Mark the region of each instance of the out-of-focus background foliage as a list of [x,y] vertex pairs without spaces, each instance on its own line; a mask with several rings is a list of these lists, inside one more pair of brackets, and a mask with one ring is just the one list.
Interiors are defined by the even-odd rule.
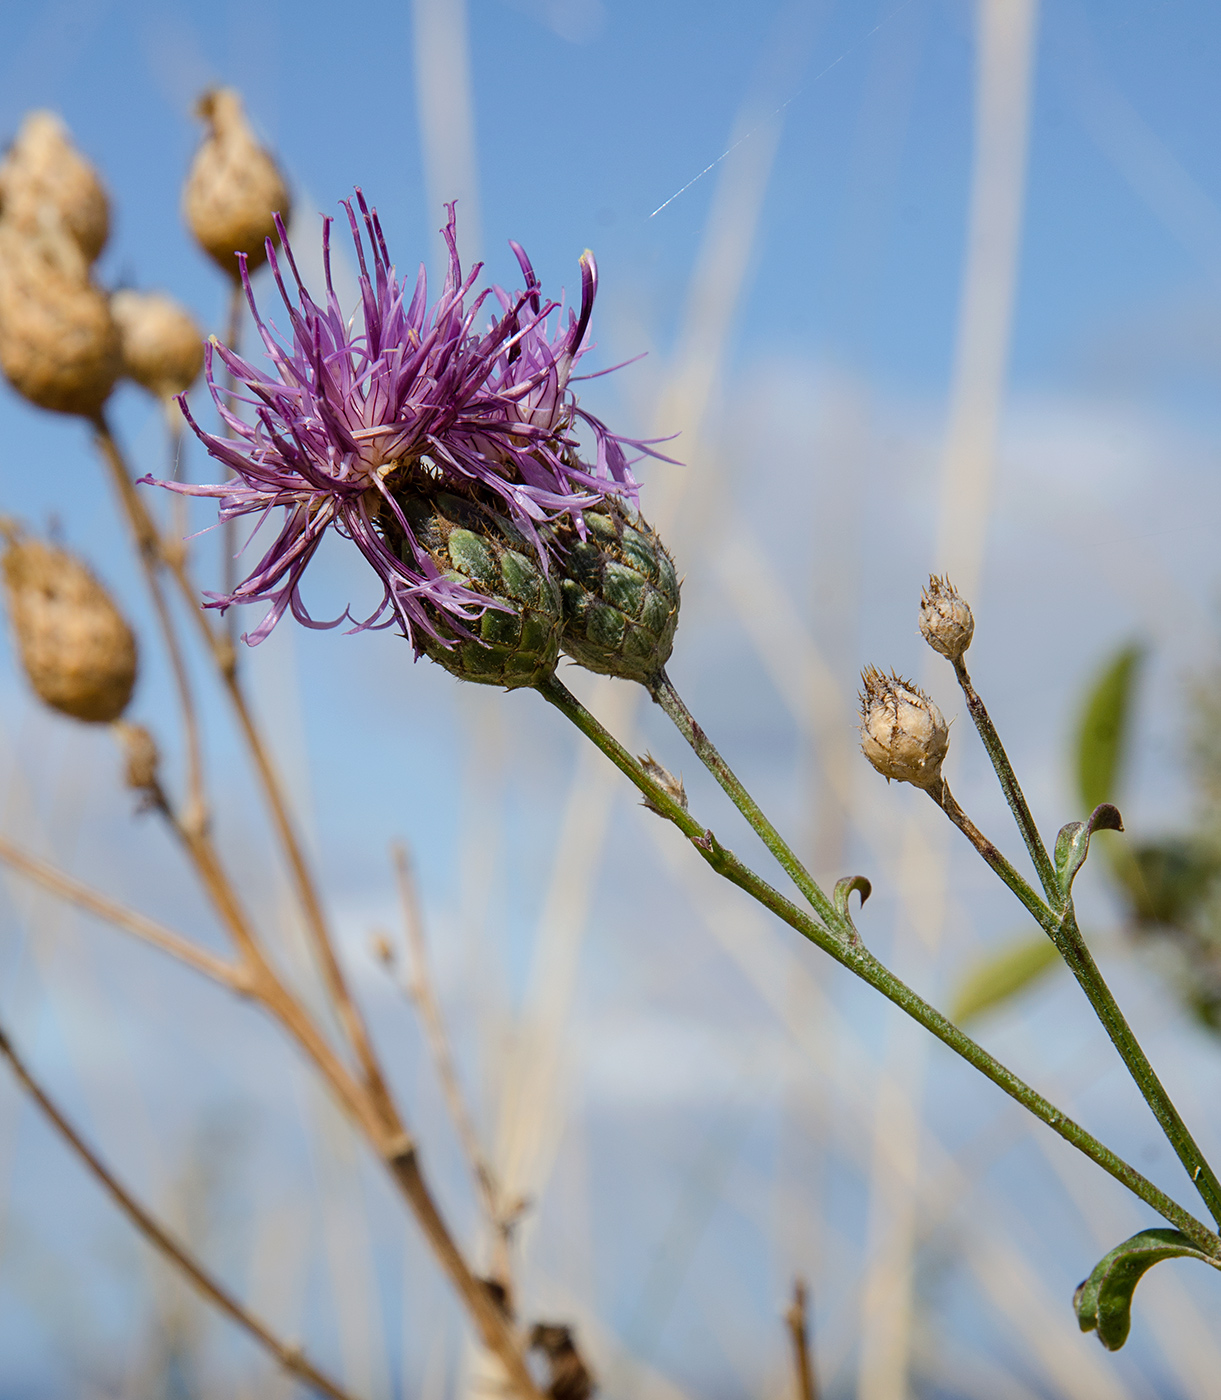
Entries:
[[[296,194],[292,233],[302,270],[318,275],[318,219],[359,184],[380,210],[399,269],[438,268],[443,201],[457,197],[462,252],[508,283],[518,276],[506,239],[523,242],[549,290],[578,285],[577,257],[593,246],[602,275],[592,368],[648,357],[587,387],[587,403],[630,434],[675,433],[682,466],[646,465],[644,502],[687,575],[673,675],[698,716],[821,877],[867,873],[876,891],[859,922],[865,940],[939,1005],[973,998],[984,1042],[1181,1200],[1188,1185],[1068,977],[1034,971],[1018,909],[919,793],[889,789],[854,753],[854,679],[867,660],[916,675],[952,715],[954,787],[978,823],[1012,852],[1020,847],[950,681],[915,632],[919,586],[946,566],[976,607],[972,668],[1047,834],[1077,816],[1101,770],[1075,746],[1090,695],[1128,827],[1078,885],[1088,934],[1129,1015],[1205,1149],[1221,1155],[1221,1045],[1200,998],[1211,974],[1217,810],[1217,534],[1221,513],[1221,16],[1208,0],[808,0],[649,5],[639,0],[373,0],[363,6],[53,0],[0,14],[0,134],[34,106],[59,110],[109,185],[116,215],[102,279],[170,291],[219,332],[225,289],[181,226],[178,189],[198,137],[192,99],[211,82],[236,85]],[[371,932],[398,926],[387,842],[407,839],[418,864],[441,994],[488,1151],[531,1206],[519,1239],[529,1310],[575,1320],[609,1396],[782,1396],[791,1383],[781,1314],[795,1273],[811,1279],[817,1363],[827,1395],[1140,1400],[1215,1396],[1221,1370],[1221,1282],[1190,1263],[1165,1265],[1141,1284],[1131,1343],[1114,1357],[1077,1332],[1069,1297],[1099,1255],[1149,1219],[1116,1186],[810,949],[726,890],[534,696],[465,690],[389,634],[310,633],[286,624],[244,662],[302,811],[351,970],[447,1208],[474,1239],[475,1206],[413,1016],[368,951]],[[456,1308],[414,1232],[318,1087],[258,1016],[122,937],[6,880],[0,903],[0,1006],[25,1048],[91,1135],[238,1292],[368,1398],[463,1394],[465,1355]],[[267,1396],[285,1382],[164,1273],[0,1076],[0,1395]],[[207,942],[218,937],[167,838],[132,810],[109,737],[39,711],[10,654],[0,669],[0,823],[28,847]],[[86,553],[149,639],[133,715],[159,731],[174,767],[171,694],[123,531],[81,425],[35,411],[0,394],[0,508]],[[221,845],[294,966],[303,967],[296,919],[223,708],[205,712]],[[635,690],[564,674],[622,737],[684,773],[694,809],[745,856],[766,855]],[[338,546],[313,565],[306,592],[319,617],[376,595],[355,554]],[[168,471],[162,415],[128,387],[114,417],[141,470]],[[196,481],[215,471],[189,443],[184,470]],[[216,582],[219,539],[196,545]]]

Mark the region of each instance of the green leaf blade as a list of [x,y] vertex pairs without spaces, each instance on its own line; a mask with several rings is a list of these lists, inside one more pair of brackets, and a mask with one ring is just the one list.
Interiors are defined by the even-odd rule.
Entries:
[[1105,1348],[1114,1351],[1123,1346],[1130,1332],[1132,1299],[1137,1283],[1154,1264],[1170,1258],[1185,1257],[1196,1258],[1221,1270],[1221,1260],[1196,1248],[1184,1234],[1174,1229],[1151,1229],[1133,1236],[1108,1253],[1075,1292],[1074,1304],[1082,1332],[1095,1330]]
[[1129,644],[1116,653],[1097,677],[1088,693],[1079,724],[1076,747],[1076,762],[1078,790],[1085,810],[1093,810],[1117,797],[1130,736],[1132,707],[1145,648],[1138,644]]
[[1052,941],[1041,931],[1012,938],[998,951],[976,963],[958,985],[951,1006],[950,1018],[960,1026],[1009,1001],[1035,982],[1059,962],[1059,955]]

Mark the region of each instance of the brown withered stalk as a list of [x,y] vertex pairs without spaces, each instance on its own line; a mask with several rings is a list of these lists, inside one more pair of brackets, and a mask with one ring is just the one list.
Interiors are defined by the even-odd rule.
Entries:
[[396,842],[391,847],[410,961],[401,989],[416,1009],[448,1111],[471,1172],[492,1237],[494,1253],[490,1269],[491,1280],[503,1290],[506,1309],[513,1311],[513,1289],[510,1247],[513,1230],[522,1210],[522,1202],[506,1202],[503,1189],[484,1151],[462,1089],[430,969],[423,917],[409,852],[404,843]]
[[0,1053],[8,1062],[15,1076],[75,1154],[144,1238],[169,1262],[187,1278],[195,1289],[263,1347],[287,1372],[333,1400],[353,1400],[350,1394],[310,1362],[299,1346],[285,1343],[205,1270],[192,1253],[129,1192],[72,1125],[24,1063],[4,1029],[0,1027]]
[[[202,612],[181,552],[167,545],[139,494],[125,460],[102,412],[93,421],[96,443],[108,467],[156,603],[162,569],[168,571],[180,589],[234,709],[292,875],[330,1002],[360,1070],[355,1074],[274,969],[211,840],[206,823],[193,819],[193,809],[179,815],[159,786],[153,794],[153,806],[169,822],[237,953],[229,984],[259,1002],[300,1046],[384,1165],[414,1215],[432,1251],[458,1293],[486,1348],[499,1359],[516,1394],[535,1400],[539,1394],[525,1361],[523,1348],[492,1291],[472,1270],[442,1217],[421,1168],[415,1143],[390,1093],[362,1014],[349,990],[338,961],[321,902],[267,747],[255,723],[238,677],[232,645]],[[157,608],[172,656],[181,651],[169,608]],[[191,697],[189,676],[183,665],[180,698]]]
[[790,1336],[793,1353],[797,1400],[818,1400],[818,1385],[812,1359],[808,1323],[808,1291],[805,1279],[798,1277],[794,1282],[792,1303],[785,1313],[785,1320]]

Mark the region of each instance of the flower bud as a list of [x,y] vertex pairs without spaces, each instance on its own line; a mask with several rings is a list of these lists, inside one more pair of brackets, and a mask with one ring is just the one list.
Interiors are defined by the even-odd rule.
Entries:
[[103,724],[119,719],[129,702],[137,674],[137,649],[134,635],[110,597],[83,562],[65,550],[34,540],[14,539],[4,556],[3,571],[10,616],[24,670],[34,690],[47,705],[74,718]]
[[541,567],[528,542],[509,521],[496,513],[447,494],[430,498],[415,494],[397,498],[420,546],[427,552],[443,576],[486,598],[491,605],[469,625],[473,636],[459,637],[447,619],[437,611],[434,622],[441,639],[420,635],[416,640],[426,654],[461,679],[513,689],[537,684],[553,673],[558,659],[563,609],[557,584]]
[[871,666],[862,673],[863,691],[860,697],[862,720],[860,728],[862,752],[878,772],[888,779],[908,782],[925,789],[937,787],[941,779],[941,767],[948,748],[949,730],[944,717],[929,697],[916,686],[893,673],[888,677]]
[[919,621],[919,628],[927,643],[937,652],[953,662],[959,661],[971,643],[974,629],[973,615],[969,606],[946,577],[932,575],[927,588],[923,590]]
[[111,312],[120,335],[124,374],[157,397],[167,399],[190,388],[202,370],[204,361],[203,334],[188,311],[167,295],[155,292],[146,293],[125,289],[113,294],[110,302]]
[[276,235],[273,217],[278,212],[286,224],[290,215],[290,196],[274,159],[258,143],[244,115],[240,97],[234,89],[220,88],[203,93],[196,108],[209,129],[194,159],[183,191],[183,212],[190,229],[205,252],[236,282],[240,275],[235,253],[246,253],[251,271],[266,261],[265,240]]
[[643,518],[611,497],[583,513],[587,536],[581,540],[573,530],[564,531],[561,586],[565,620],[562,648],[578,664],[594,672],[649,683],[661,672],[671,654],[680,604],[680,586],[671,557],[659,537]]
[[67,127],[56,114],[46,111],[28,112],[0,167],[0,215],[8,225],[29,233],[44,226],[48,218],[62,225],[91,265],[106,243],[109,230],[109,209],[107,195],[94,169],[73,146]]
[[120,340],[106,296],[90,282],[83,255],[61,225],[56,223],[28,234],[0,221],[0,367],[13,387],[29,401],[42,408],[91,417],[103,406],[121,370]]

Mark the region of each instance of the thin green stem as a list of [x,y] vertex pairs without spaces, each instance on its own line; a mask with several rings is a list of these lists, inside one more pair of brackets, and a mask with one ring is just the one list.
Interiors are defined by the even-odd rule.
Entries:
[[985,706],[974,688],[962,657],[953,662],[955,673],[965,698],[970,715],[988,755],[1049,902],[1058,906],[1061,900],[1061,890],[1054,866],[1040,835],[1012,766]]
[[991,867],[1034,916],[1056,946],[1078,982],[1149,1107],[1216,1222],[1221,1226],[1221,1184],[1195,1141],[1149,1061],[1093,959],[1077,925],[1071,898],[1061,895],[1058,909],[1049,909],[994,845],[981,833],[953,797],[944,779],[938,788],[928,790],[931,798],[967,837]]
[[929,796],[967,837],[986,862],[1034,916],[1044,930],[1050,933],[1058,921],[1058,915],[1038,895],[993,843],[981,833],[954,798],[945,780],[941,779],[937,786],[925,790]]
[[1221,1226],[1221,1185],[1154,1070],[1096,964],[1081,934],[1071,900],[1051,936],[1124,1062],[1137,1086],[1216,1222]]
[[651,694],[755,831],[775,858],[825,923],[846,933],[848,928],[832,902],[778,832],[734,773],[693,716],[663,668],[650,686]]
[[1133,1192],[1213,1258],[1221,1259],[1221,1238],[1093,1136],[1021,1080],[893,974],[860,943],[840,934],[838,917],[833,928],[810,917],[742,863],[644,771],[643,767],[553,675],[539,687],[540,693],[603,752],[629,778],[660,814],[676,825],[716,872],[745,892],[886,997],[1062,1137]]

